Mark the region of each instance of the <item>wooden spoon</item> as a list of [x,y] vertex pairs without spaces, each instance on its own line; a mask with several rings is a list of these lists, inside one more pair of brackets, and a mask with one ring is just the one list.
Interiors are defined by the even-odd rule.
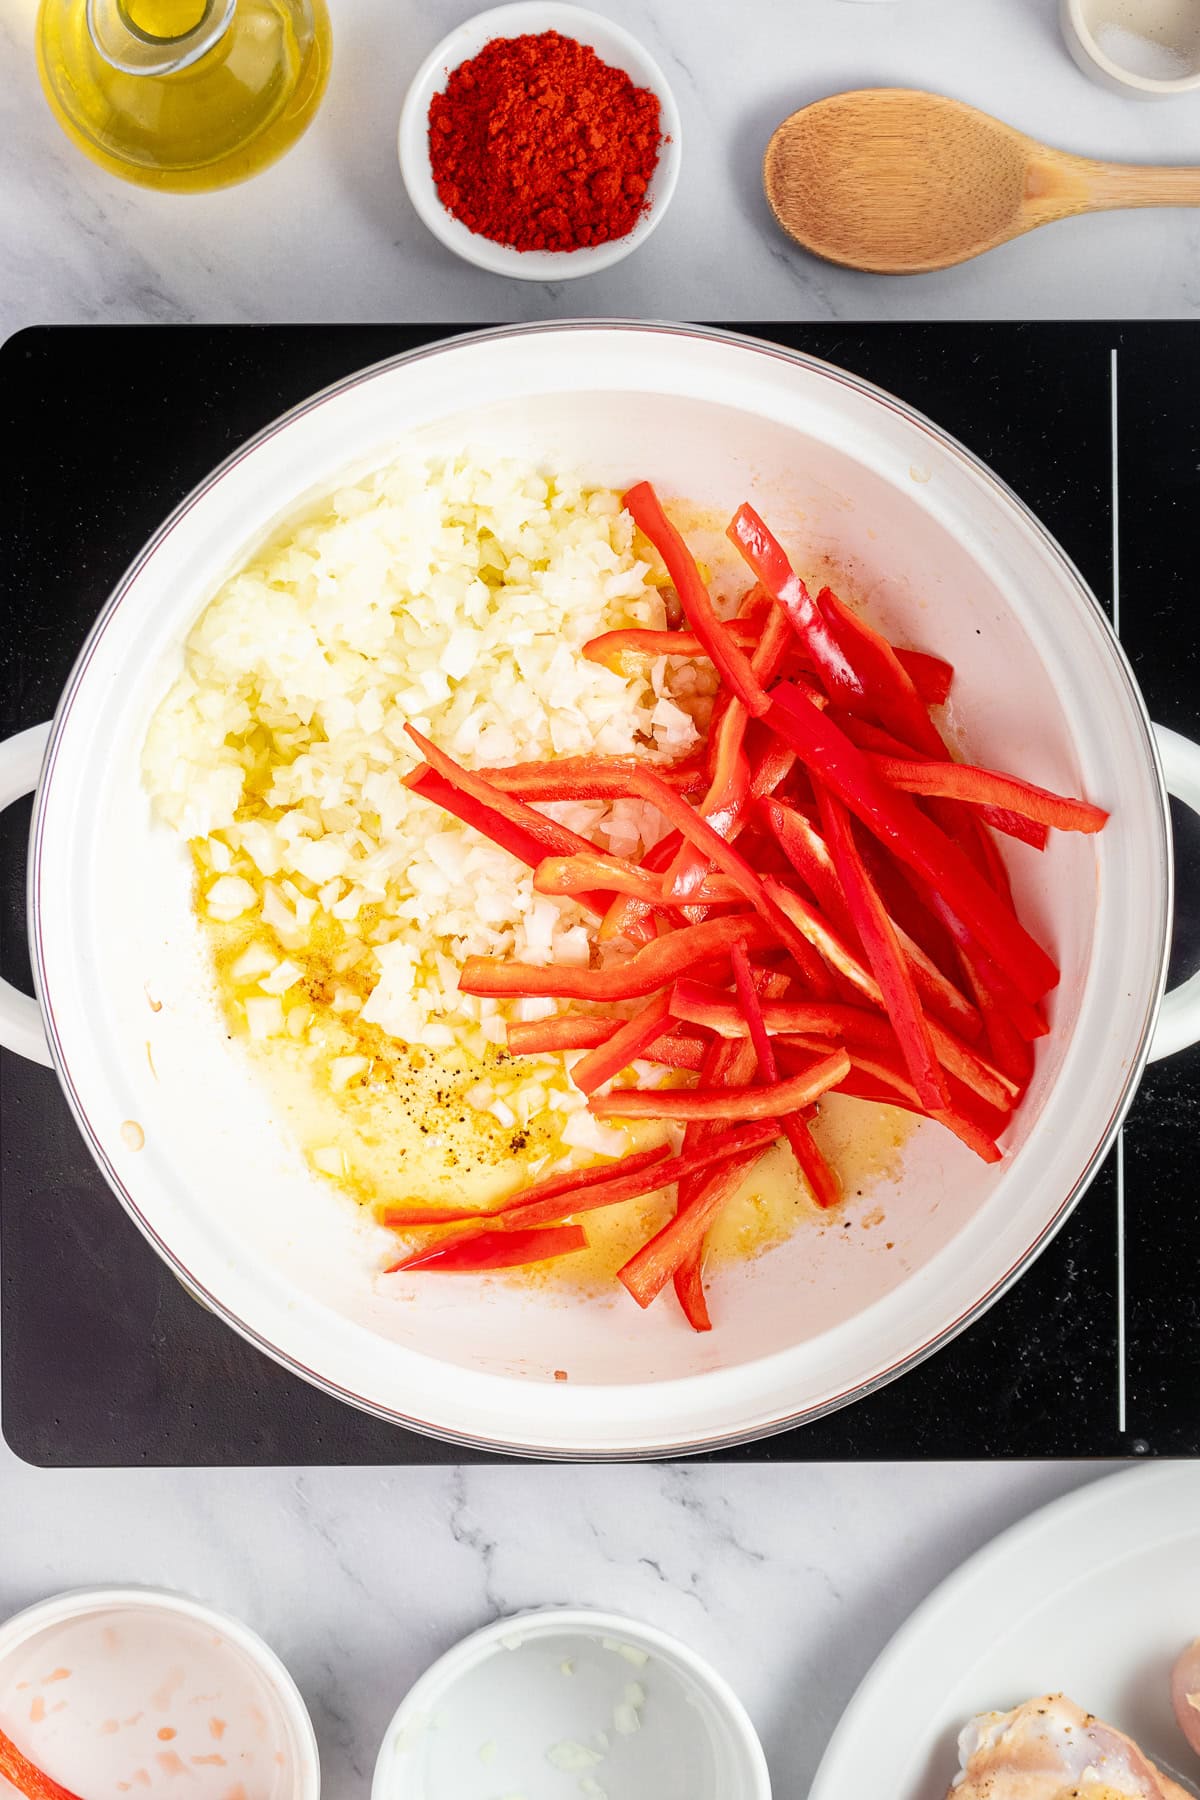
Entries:
[[1091,160],[1049,148],[964,103],[933,94],[903,89],[871,89],[833,95],[789,115],[772,135],[764,160],[764,188],[782,228],[814,254],[845,266],[889,274],[931,271],[962,262],[1033,228],[1070,215],[1122,207],[1200,205],[1200,168],[1126,166]]

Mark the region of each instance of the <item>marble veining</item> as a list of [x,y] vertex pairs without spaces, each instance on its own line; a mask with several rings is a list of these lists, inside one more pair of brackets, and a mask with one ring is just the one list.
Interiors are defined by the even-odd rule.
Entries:
[[774,228],[761,193],[758,167],[769,130],[795,106],[848,86],[891,84],[938,89],[989,109],[1029,133],[1085,154],[1154,162],[1200,162],[1200,105],[1194,96],[1146,104],[1104,91],[1069,60],[1057,29],[1055,0],[909,0],[868,8],[833,0],[757,0],[734,25],[724,0],[607,0],[603,9],[641,36],[666,69],[683,112],[684,168],[672,210],[648,245],[618,267],[585,280],[526,285],[463,265],[427,233],[410,206],[399,176],[394,137],[406,84],[431,45],[472,9],[462,0],[334,0],[335,62],[325,105],[308,135],[284,161],[246,185],[212,195],[166,196],[125,185],[87,162],[60,134],[41,98],[32,55],[34,0],[0,0],[0,325],[6,333],[35,321],[486,321],[584,315],[742,319],[1172,316],[1200,313],[1200,215],[1182,210],[1133,212],[1061,223],[953,271],[900,279],[857,275],[815,262]]
[[28,1468],[0,1446],[0,1617],[56,1590],[111,1581],[166,1584],[237,1612],[263,1633],[290,1666],[314,1715],[324,1767],[324,1800],[368,1800],[370,1773],[386,1724],[405,1689],[453,1641],[497,1615],[544,1604],[575,1603],[626,1612],[678,1634],[714,1661],[743,1697],[764,1740],[778,1800],[801,1800],[840,1712],[876,1654],[915,1604],[967,1555],[1032,1508],[1107,1471],[1104,1464],[522,1467],[200,1471],[43,1472]]

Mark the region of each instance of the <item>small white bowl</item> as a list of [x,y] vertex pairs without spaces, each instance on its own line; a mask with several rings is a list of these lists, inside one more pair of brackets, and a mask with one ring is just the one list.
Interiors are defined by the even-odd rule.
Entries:
[[606,1794],[621,1800],[770,1800],[770,1781],[764,1754],[747,1712],[726,1682],[689,1647],[655,1628],[615,1615],[584,1609],[547,1608],[496,1621],[456,1645],[423,1675],[405,1698],[387,1731],[375,1772],[371,1800],[493,1800],[494,1795],[520,1795],[523,1800],[558,1800],[563,1794]]
[[[291,1758],[289,1800],[319,1800],[321,1786],[318,1748],[310,1716],[292,1676],[271,1648],[241,1620],[179,1594],[151,1587],[121,1586],[68,1591],[38,1603],[0,1623],[0,1695],[9,1711],[19,1689],[44,1687],[51,1681],[35,1731],[58,1736],[60,1756],[77,1759],[99,1786],[106,1775],[95,1766],[104,1756],[127,1768],[130,1755],[149,1763],[156,1757],[219,1753],[212,1739],[230,1733],[223,1743],[236,1743],[237,1715],[208,1723],[215,1696],[205,1691],[209,1705],[198,1711],[172,1669],[172,1661],[200,1654],[190,1647],[180,1652],[178,1642],[160,1652],[155,1640],[155,1619],[184,1620],[193,1630],[193,1644],[219,1649],[232,1681],[246,1684],[245,1710],[253,1722],[252,1736],[268,1729],[272,1712],[280,1753]],[[128,1734],[144,1717],[159,1727],[151,1748],[132,1749]],[[132,1717],[102,1721],[103,1713],[122,1714],[129,1705],[135,1709]],[[203,1669],[206,1691],[214,1669]],[[66,1657],[72,1666],[55,1669]],[[47,1663],[54,1673],[41,1675]]]
[[[1188,14],[1173,0],[1060,0],[1060,20],[1067,46],[1079,67],[1099,84],[1125,95],[1144,99],[1163,98],[1200,89],[1200,12],[1193,6]],[[1113,43],[1105,44],[1103,36],[1106,25],[1132,38],[1143,38],[1150,50],[1158,49],[1177,60],[1180,72],[1157,74],[1126,66],[1112,55]]]
[[[401,115],[398,140],[401,171],[412,203],[426,226],[445,245],[466,260],[490,272],[533,281],[556,281],[594,274],[619,262],[647,240],[665,213],[677,183],[681,158],[681,127],[677,104],[661,68],[631,34],[599,14],[575,6],[540,0],[521,0],[473,16],[445,37],[422,63],[409,87]],[[436,192],[428,149],[428,114],[433,96],[444,88],[448,74],[494,39],[553,31],[591,47],[603,61],[626,72],[638,87],[650,88],[658,97],[663,141],[648,191],[648,206],[630,233],[600,245],[559,252],[517,250],[470,231],[444,207]]]

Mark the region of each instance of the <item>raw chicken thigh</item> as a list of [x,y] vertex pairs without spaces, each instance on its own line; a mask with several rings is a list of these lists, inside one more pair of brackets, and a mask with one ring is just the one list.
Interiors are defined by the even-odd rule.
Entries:
[[1049,1695],[1031,1700],[1010,1712],[979,1715],[962,1731],[959,1741],[961,1771],[949,1791],[948,1800],[1090,1800],[1190,1800],[1181,1787],[1153,1765],[1127,1736],[1086,1713],[1061,1695]]

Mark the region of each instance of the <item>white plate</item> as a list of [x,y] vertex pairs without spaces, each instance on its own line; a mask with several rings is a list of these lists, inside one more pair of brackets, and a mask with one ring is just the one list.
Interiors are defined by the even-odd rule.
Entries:
[[1169,1671],[1178,1652],[1200,1632],[1200,1464],[1172,1464],[1131,1470],[1060,1500],[1004,1534],[943,1583],[901,1629],[867,1675],[839,1724],[818,1771],[808,1800],[849,1800],[887,1794],[889,1800],[944,1800],[957,1766],[956,1734],[975,1712],[1008,1708],[1040,1693],[1060,1691],[1133,1737],[1151,1758],[1198,1785],[1200,1768],[1173,1720],[1168,1689]]

